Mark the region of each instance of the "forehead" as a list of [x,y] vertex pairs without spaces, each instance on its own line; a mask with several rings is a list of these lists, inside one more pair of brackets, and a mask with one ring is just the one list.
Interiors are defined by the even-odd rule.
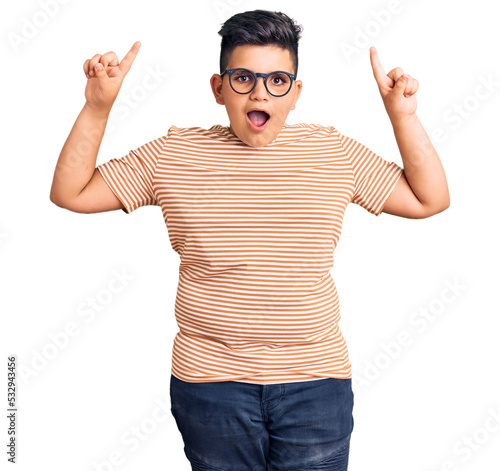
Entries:
[[287,50],[275,45],[267,45],[263,46],[255,45],[245,45],[241,46],[237,46],[232,53],[228,64],[227,69],[239,68],[239,67],[251,69],[255,72],[271,72],[277,70],[287,71],[293,74],[293,64],[290,52]]

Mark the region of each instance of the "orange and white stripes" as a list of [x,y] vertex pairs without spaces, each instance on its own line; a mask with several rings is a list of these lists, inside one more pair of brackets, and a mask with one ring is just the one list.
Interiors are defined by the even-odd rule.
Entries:
[[175,314],[179,329],[173,344],[172,373],[180,379],[190,382],[238,381],[263,384],[312,380],[328,377],[347,378],[352,376],[347,347],[338,325],[340,314],[338,296],[330,271],[333,265],[333,252],[339,240],[344,212],[350,202],[358,204],[377,216],[404,170],[395,163],[386,161],[356,141],[339,133],[334,127],[300,123],[284,126],[277,138],[269,145],[258,148],[247,146],[223,126],[215,125],[209,129],[171,127],[166,135],[147,143],[123,157],[97,166],[102,176],[129,213],[143,205],[160,205],[168,231],[171,246],[180,256],[179,281],[175,306]]

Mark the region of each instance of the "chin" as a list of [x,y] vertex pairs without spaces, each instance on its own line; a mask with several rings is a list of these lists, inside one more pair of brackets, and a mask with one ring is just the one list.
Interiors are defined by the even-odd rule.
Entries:
[[237,134],[238,138],[243,142],[249,146],[254,147],[263,147],[273,142],[277,137],[279,132],[274,131],[269,129],[262,133],[254,133],[250,131],[250,133],[246,133],[242,138]]
[[276,137],[270,137],[272,138],[261,136],[255,136],[252,138],[247,139],[243,140],[242,141],[249,146],[254,147],[263,147],[271,143],[275,138]]

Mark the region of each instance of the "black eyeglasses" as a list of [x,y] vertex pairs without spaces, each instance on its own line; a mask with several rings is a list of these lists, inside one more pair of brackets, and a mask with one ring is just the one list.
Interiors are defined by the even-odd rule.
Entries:
[[231,87],[236,93],[243,94],[248,94],[255,88],[258,77],[263,77],[265,86],[269,94],[276,97],[280,97],[286,95],[290,90],[296,76],[290,73],[283,71],[276,71],[268,74],[260,73],[255,73],[250,70],[242,68],[225,70],[221,75],[227,74],[229,76],[229,80]]

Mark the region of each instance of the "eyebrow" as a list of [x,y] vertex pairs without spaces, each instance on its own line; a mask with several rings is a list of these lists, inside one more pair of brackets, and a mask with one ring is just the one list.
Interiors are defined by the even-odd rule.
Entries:
[[249,67],[239,66],[241,67],[235,67],[227,68],[227,70],[236,69],[244,69],[257,73],[270,73],[278,71],[284,71],[294,75],[294,72],[281,68],[276,68],[272,70],[269,72],[257,72],[253,69]]

